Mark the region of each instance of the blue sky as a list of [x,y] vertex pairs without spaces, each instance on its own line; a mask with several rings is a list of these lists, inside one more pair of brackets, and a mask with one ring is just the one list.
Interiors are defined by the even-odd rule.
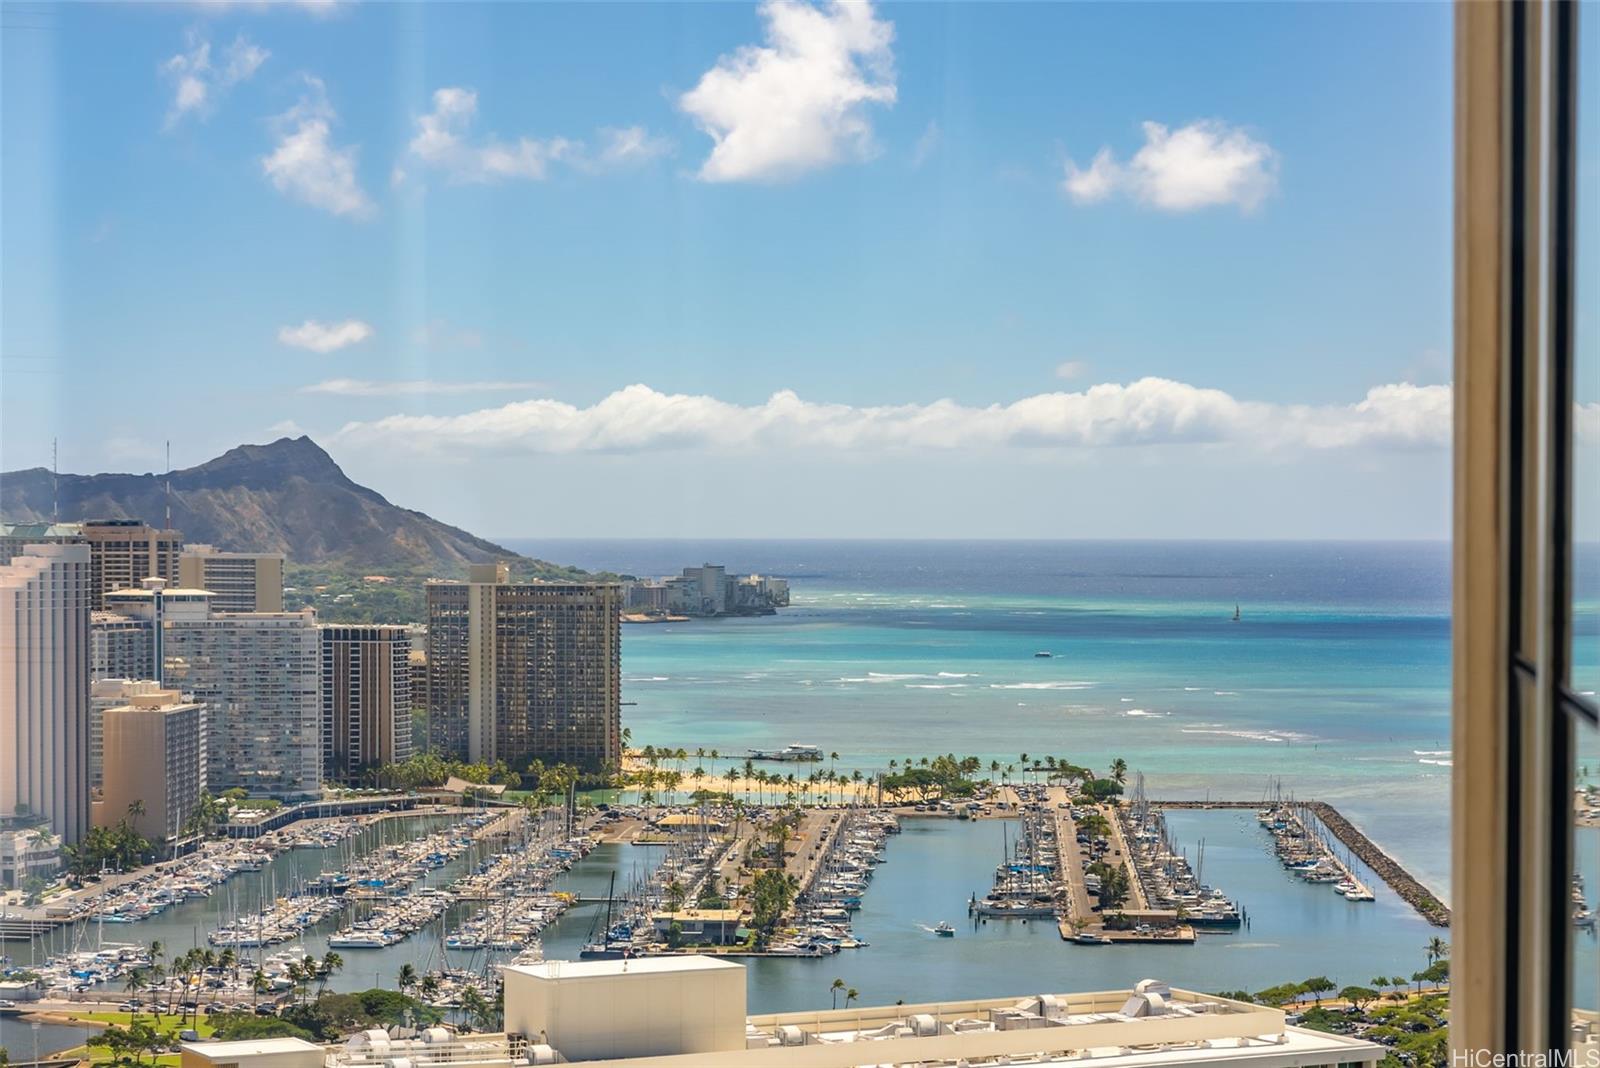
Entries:
[[285,432],[312,434],[357,478],[404,502],[488,535],[1437,537],[1447,531],[1451,12],[1440,5],[901,4],[811,7],[800,4],[378,4],[4,7],[4,387],[0,467],[45,464],[58,436],[64,470],[155,469],[166,437],[180,466]]

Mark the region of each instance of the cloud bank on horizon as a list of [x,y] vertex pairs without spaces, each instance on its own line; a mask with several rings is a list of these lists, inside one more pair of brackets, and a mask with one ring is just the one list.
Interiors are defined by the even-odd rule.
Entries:
[[853,450],[1052,449],[1178,445],[1238,445],[1264,451],[1291,449],[1323,450],[1369,446],[1409,449],[1446,449],[1451,435],[1451,387],[1402,383],[1377,386],[1351,404],[1283,404],[1238,399],[1224,391],[1150,376],[1127,384],[1103,383],[1074,392],[1049,392],[979,408],[946,399],[924,404],[865,406],[807,401],[791,390],[777,391],[761,404],[737,404],[706,395],[668,394],[639,383],[617,390],[586,408],[550,398],[529,399],[454,415],[400,414],[344,424],[336,439],[356,445],[383,444],[423,451],[507,451],[533,453],[633,452],[664,449],[849,451]]

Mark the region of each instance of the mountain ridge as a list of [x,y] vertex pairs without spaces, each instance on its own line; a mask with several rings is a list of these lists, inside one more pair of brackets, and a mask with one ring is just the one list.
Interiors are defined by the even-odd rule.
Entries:
[[[191,543],[208,543],[225,550],[283,552],[293,564],[342,566],[356,569],[459,572],[469,564],[498,560],[530,564],[518,553],[418,511],[393,504],[384,495],[349,478],[335,460],[308,436],[280,438],[265,445],[241,444],[206,462],[170,473],[172,525]],[[138,519],[161,526],[168,506],[166,474],[104,473],[59,475],[59,518],[65,522],[99,519]],[[55,493],[49,469],[29,468],[0,474],[0,519],[19,523],[50,521]]]

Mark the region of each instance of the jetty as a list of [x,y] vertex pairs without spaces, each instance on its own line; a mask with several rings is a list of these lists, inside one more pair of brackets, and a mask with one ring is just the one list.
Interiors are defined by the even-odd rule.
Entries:
[[[1331,804],[1321,801],[1305,801],[1297,803],[1307,810],[1355,856],[1368,866],[1399,896],[1414,908],[1426,920],[1436,927],[1449,927],[1450,909],[1382,849],[1374,843]],[[1268,806],[1261,801],[1221,800],[1163,800],[1150,802],[1153,807],[1165,809],[1241,809],[1260,810]]]

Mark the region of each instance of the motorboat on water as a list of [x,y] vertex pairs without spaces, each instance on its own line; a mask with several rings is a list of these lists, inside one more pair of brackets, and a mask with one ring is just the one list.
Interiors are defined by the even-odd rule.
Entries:
[[1081,945],[1107,945],[1112,944],[1112,940],[1104,935],[1087,932],[1083,932],[1074,936],[1073,943]]
[[936,936],[953,938],[955,934],[955,927],[947,921],[942,921],[933,928],[933,932]]
[[748,758],[752,760],[772,761],[819,762],[823,759],[823,754],[819,746],[797,743],[793,743],[780,749],[774,750],[751,749],[747,751]]

